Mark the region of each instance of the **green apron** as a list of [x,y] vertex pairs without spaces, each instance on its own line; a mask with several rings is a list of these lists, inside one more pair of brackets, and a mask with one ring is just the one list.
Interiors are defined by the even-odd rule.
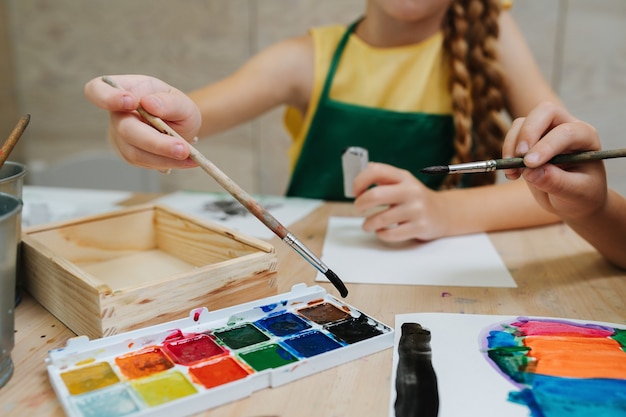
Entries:
[[331,99],[329,95],[333,79],[343,51],[351,34],[359,21],[348,28],[336,48],[315,114],[304,142],[302,150],[294,169],[287,192],[287,196],[314,198],[327,200],[344,201],[349,200],[344,196],[341,157],[344,150],[351,146],[359,146],[367,149],[370,161],[385,163],[408,170],[428,187],[436,189],[443,183],[444,176],[423,175],[420,170],[427,166],[448,164],[454,154],[453,141],[454,129],[452,115],[438,115],[414,112],[400,112],[344,103]]

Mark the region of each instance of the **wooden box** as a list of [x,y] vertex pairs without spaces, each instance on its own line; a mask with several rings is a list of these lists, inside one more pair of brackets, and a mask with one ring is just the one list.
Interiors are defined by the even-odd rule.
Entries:
[[265,241],[244,235],[216,224],[189,216],[158,205],[143,205],[94,216],[24,229],[22,235],[22,267],[24,284],[27,291],[51,313],[77,334],[97,338],[144,327],[188,316],[189,311],[197,307],[205,307],[214,310],[274,295],[277,291],[276,275],[277,259],[274,247]]

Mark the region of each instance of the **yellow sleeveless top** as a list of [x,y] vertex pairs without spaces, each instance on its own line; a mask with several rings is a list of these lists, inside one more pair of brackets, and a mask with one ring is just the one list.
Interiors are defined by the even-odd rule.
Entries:
[[[418,44],[389,48],[371,47],[352,33],[345,48],[330,91],[330,97],[335,100],[352,104],[403,112],[420,112],[429,114],[448,115],[452,113],[452,103],[448,85],[449,69],[444,57],[443,42],[443,34],[439,32]],[[297,109],[288,106],[284,116],[285,127],[293,141],[289,153],[292,171],[299,156],[310,125],[313,118],[335,49],[346,29],[344,25],[333,25],[310,30],[314,45],[314,82],[307,114],[303,117]]]

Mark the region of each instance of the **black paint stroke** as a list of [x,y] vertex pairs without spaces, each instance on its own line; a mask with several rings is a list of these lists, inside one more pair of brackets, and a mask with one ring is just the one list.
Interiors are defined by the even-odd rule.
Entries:
[[402,332],[398,346],[398,363],[396,377],[395,417],[437,417],[439,408],[439,400],[437,380],[431,361],[432,353],[430,343],[432,334],[417,323],[403,323],[401,328]]

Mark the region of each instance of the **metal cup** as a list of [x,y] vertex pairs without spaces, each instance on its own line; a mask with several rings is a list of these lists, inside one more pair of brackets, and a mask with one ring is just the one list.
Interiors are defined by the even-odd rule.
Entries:
[[[22,200],[22,193],[24,178],[27,172],[27,169],[25,165],[17,162],[10,161],[6,161],[0,169],[0,192],[10,194]],[[18,256],[16,278],[15,303],[16,305],[20,303],[22,292],[22,283],[20,269],[20,255],[18,251]]]
[[16,196],[20,199],[22,198],[22,190],[24,181],[24,177],[27,171],[25,165],[17,162],[6,161],[0,169],[0,192],[7,193]]
[[11,353],[14,346],[15,308],[16,274],[17,268],[19,247],[21,240],[21,216],[23,204],[20,198],[10,194],[0,192],[0,387],[4,386],[13,374],[13,363],[11,357]]

